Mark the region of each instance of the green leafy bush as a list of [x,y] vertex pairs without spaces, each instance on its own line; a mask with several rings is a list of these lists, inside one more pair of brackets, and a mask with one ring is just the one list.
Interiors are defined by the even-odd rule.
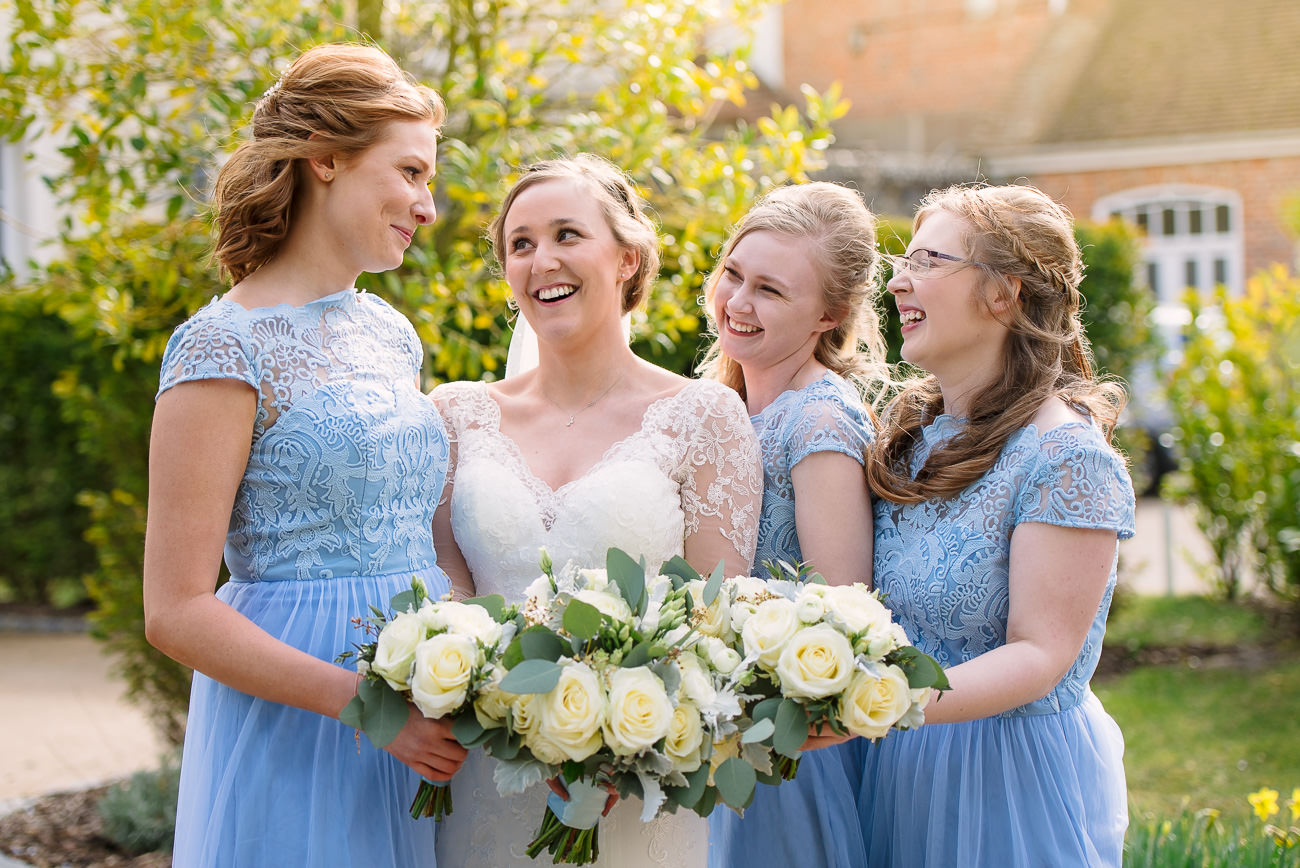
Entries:
[[54,386],[78,439],[80,461],[107,469],[107,478],[77,482],[97,560],[86,583],[96,603],[95,630],[119,654],[130,696],[150,705],[164,734],[179,739],[188,698],[189,672],[152,649],[144,639],[140,588],[149,426],[161,352],[173,327],[222,289],[208,261],[208,226],[200,215],[211,171],[247,120],[254,100],[298,51],[316,43],[356,38],[361,25],[407,68],[443,94],[451,111],[439,148],[436,225],[419,233],[403,268],[361,280],[409,315],[430,355],[429,381],[493,377],[502,369],[509,330],[504,283],[497,275],[482,233],[512,174],[537,159],[585,149],[601,153],[629,171],[650,201],[663,233],[664,267],[648,309],[633,322],[639,352],[673,369],[688,371],[698,350],[700,285],[728,229],[762,188],[808,177],[831,140],[830,123],[848,110],[834,87],[823,95],[805,88],[805,106],[780,108],[755,123],[718,127],[712,118],[757,81],[748,67],[748,33],[762,2],[742,0],[730,4],[739,39],[728,46],[708,38],[721,22],[708,4],[542,3],[470,0],[423,4],[302,4],[293,0],[33,0],[19,4],[0,88],[0,134],[10,139],[47,132],[68,137],[67,169],[47,180],[66,207],[62,256],[48,267],[33,269],[25,285],[68,329],[79,349]]
[[1182,362],[1173,375],[1170,390],[1177,425],[1173,434],[1181,453],[1180,474],[1170,482],[1170,491],[1193,504],[1198,523],[1217,557],[1217,585],[1228,598],[1242,590],[1247,577],[1254,576],[1282,600],[1300,603],[1300,390],[1300,279],[1278,266],[1251,279],[1243,297],[1230,297],[1221,289],[1209,302],[1190,294],[1187,301],[1192,314]]
[[136,772],[125,782],[110,788],[97,805],[106,838],[130,853],[137,854],[172,849],[174,836],[179,779],[178,764],[173,760],[166,760],[158,770]]

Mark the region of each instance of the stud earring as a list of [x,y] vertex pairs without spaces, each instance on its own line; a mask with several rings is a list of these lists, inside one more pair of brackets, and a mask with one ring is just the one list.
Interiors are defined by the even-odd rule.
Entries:
[[328,182],[332,180],[333,176],[333,172],[327,171],[323,174],[323,179]]

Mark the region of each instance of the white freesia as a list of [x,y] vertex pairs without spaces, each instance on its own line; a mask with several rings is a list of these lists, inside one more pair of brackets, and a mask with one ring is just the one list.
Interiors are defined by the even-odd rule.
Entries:
[[843,634],[828,624],[817,624],[798,631],[781,652],[775,670],[779,678],[782,694],[788,697],[806,699],[820,699],[839,693],[847,687],[854,674],[854,654],[850,644]]
[[437,718],[453,712],[464,703],[474,668],[481,663],[481,652],[472,638],[454,633],[443,633],[425,640],[416,648],[414,672],[410,685],[412,701],[426,717]]
[[601,727],[606,718],[606,702],[596,673],[585,663],[570,662],[563,667],[556,687],[549,692],[541,695],[535,709],[538,718],[537,733],[544,739],[552,743],[570,760],[583,761],[601,747]]
[[762,601],[772,596],[764,580],[748,576],[740,576],[729,580],[730,590],[729,616],[731,629],[737,633],[741,633],[745,624],[757,609]]
[[433,603],[427,602],[419,611],[418,615],[430,631],[441,631],[445,630],[468,636],[486,647],[494,646],[502,638],[502,627],[482,606],[451,601]]
[[381,676],[395,691],[408,689],[417,646],[425,639],[426,629],[420,618],[411,612],[397,615],[383,627],[377,640],[375,656],[370,668]]
[[704,739],[704,730],[700,714],[697,708],[689,702],[682,702],[674,708],[664,746],[664,752],[677,771],[690,772],[699,767]]
[[883,737],[907,712],[913,701],[906,676],[900,668],[894,665],[870,667],[870,671],[857,671],[844,694],[841,704],[840,721],[851,734],[873,739]]
[[858,582],[851,585],[829,586],[827,590],[828,618],[842,627],[848,634],[853,635],[873,629],[883,630],[887,628],[891,620],[890,612],[866,585]]
[[579,591],[574,594],[574,598],[594,607],[603,614],[608,616],[620,623],[625,623],[631,619],[632,613],[628,604],[611,588],[603,590],[588,588]]
[[606,742],[616,755],[631,756],[651,746],[667,735],[673,714],[673,707],[660,677],[644,666],[627,669],[615,669],[609,676],[609,710],[604,729]]
[[829,586],[810,582],[801,586],[795,598],[799,620],[806,624],[814,624],[820,621],[828,609],[827,594]]
[[699,707],[711,705],[717,696],[712,677],[699,657],[694,653],[680,654],[677,661],[681,675],[680,694]]
[[725,675],[730,675],[742,661],[741,655],[734,649],[724,642],[713,637],[705,637],[703,643],[710,665],[719,672]]
[[746,620],[741,632],[746,657],[757,656],[758,662],[769,669],[775,666],[785,645],[800,627],[795,604],[789,600],[780,597],[764,600]]

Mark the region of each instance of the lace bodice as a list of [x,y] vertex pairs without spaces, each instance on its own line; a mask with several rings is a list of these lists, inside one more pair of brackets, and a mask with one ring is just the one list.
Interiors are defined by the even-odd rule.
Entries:
[[215,299],[175,330],[164,353],[159,394],[181,382],[206,379],[239,379],[257,391],[259,398],[247,468],[237,493],[224,556],[233,576],[240,580],[269,581],[386,574],[435,566],[431,520],[445,480],[449,445],[438,413],[419,389],[418,376],[423,354],[410,322],[376,296],[349,289],[298,307],[286,305],[250,310],[226,299]]
[[[990,472],[955,498],[902,506],[879,498],[875,501],[874,574],[877,585],[887,596],[887,602],[915,645],[949,668],[1005,643],[1009,606],[1009,559],[1011,534],[1023,522],[1115,530],[1122,540],[1133,535],[1135,515],[1134,490],[1122,461],[1090,422],[1069,422],[1042,433],[1032,424],[1013,434]],[[1047,713],[1076,705],[1087,693],[1087,684],[1097,664],[1116,575],[1113,561],[1107,588],[1085,642],[1069,672],[1046,697],[1005,714],[1010,715]],[[910,461],[915,475],[933,449],[960,431],[960,422],[951,416],[941,416],[925,428]]]
[[842,377],[830,371],[803,389],[787,391],[751,419],[760,443],[764,473],[764,488],[757,547],[752,573],[766,576],[763,564],[783,559],[792,563],[803,559],[796,531],[794,490],[790,475],[793,468],[807,456],[820,452],[837,452],[849,455],[862,466],[866,447],[875,436],[870,420],[855,388]]
[[[651,569],[683,551],[684,540],[696,533],[720,533],[747,562],[753,558],[760,491],[757,446],[742,403],[733,391],[709,381],[693,381],[673,396],[653,402],[645,412],[639,431],[613,444],[588,472],[555,490],[531,473],[517,445],[500,431],[500,409],[484,383],[451,383],[433,391],[454,443],[454,484],[451,489],[453,532],[472,574],[478,594],[501,593],[511,600],[520,598],[526,585],[538,575],[539,548],[545,546],[557,567],[570,560],[585,565],[603,565],[606,550],[613,545],[644,558]],[[695,565],[705,571],[713,565]]]

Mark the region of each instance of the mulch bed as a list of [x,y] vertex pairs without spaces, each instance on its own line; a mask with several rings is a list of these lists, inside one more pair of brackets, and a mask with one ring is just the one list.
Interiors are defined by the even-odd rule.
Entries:
[[97,804],[109,787],[102,786],[88,790],[47,795],[25,808],[0,818],[0,852],[39,868],[166,868],[171,866],[171,853],[128,854],[104,837]]

